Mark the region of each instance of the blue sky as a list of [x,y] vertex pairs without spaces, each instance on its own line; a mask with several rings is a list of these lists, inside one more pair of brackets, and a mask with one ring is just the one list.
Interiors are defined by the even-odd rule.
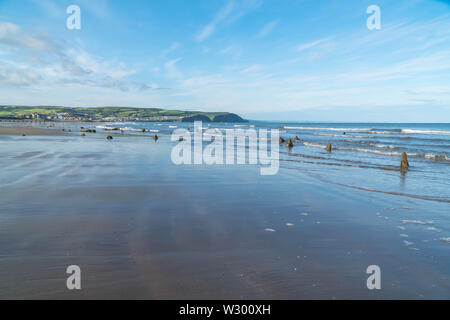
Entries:
[[[81,0],[61,1],[39,0],[0,0],[0,104],[88,106],[118,105],[123,106],[155,107],[235,112],[253,119],[336,121],[385,121],[450,122],[450,1],[426,0],[391,1],[371,0],[235,0],[157,1]],[[81,30],[68,30],[66,26],[66,8],[73,3],[81,8]],[[381,8],[381,30],[368,30],[366,8],[374,4]]]

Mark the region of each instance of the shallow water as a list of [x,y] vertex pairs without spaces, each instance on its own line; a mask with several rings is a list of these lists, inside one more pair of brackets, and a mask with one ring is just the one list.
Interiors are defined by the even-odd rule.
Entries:
[[[303,142],[344,146],[347,138],[323,136],[333,130],[287,129],[282,135],[288,137],[298,135],[303,140],[290,151],[282,147],[280,172],[274,176],[261,176],[258,166],[242,165],[225,166],[189,165],[176,166],[171,162],[170,151],[176,143],[168,138],[174,124],[119,124],[125,127],[159,130],[160,139],[155,143],[151,133],[102,131],[81,138],[77,132],[72,136],[41,136],[28,137],[0,136],[0,187],[0,297],[5,298],[236,298],[323,298],[450,298],[450,245],[445,239],[450,238],[449,203],[438,201],[448,199],[448,163],[410,157],[411,170],[404,174],[397,170],[399,157],[337,149],[330,154],[319,148],[305,146]],[[70,293],[65,286],[65,268],[73,263],[82,267],[82,291]],[[366,287],[366,268],[374,263],[382,269],[382,291],[369,291]],[[301,124],[296,127],[347,128],[346,135],[372,135],[351,129],[348,124],[336,125]],[[405,132],[412,144],[436,138],[420,133],[417,138]],[[290,126],[286,124],[249,123],[256,128]],[[389,128],[359,124],[357,129],[375,129],[386,132]],[[80,124],[57,124],[73,131],[79,129]],[[441,127],[417,127],[417,130],[446,130]],[[227,124],[210,124],[213,128],[235,127]],[[444,135],[435,135],[444,141],[430,143],[446,145]],[[114,141],[106,141],[105,134],[114,134]],[[175,124],[188,127],[193,124]],[[424,199],[409,195],[429,197]]]

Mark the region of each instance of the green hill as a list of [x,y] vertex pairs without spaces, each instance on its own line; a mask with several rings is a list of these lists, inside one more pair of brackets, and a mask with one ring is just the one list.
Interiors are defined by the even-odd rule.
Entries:
[[192,111],[170,110],[155,108],[108,107],[82,108],[75,108],[51,106],[0,106],[0,119],[34,119],[76,121],[174,121],[183,121],[188,122],[200,118],[204,121],[219,122],[247,122],[237,115],[232,113],[222,112],[204,112]]

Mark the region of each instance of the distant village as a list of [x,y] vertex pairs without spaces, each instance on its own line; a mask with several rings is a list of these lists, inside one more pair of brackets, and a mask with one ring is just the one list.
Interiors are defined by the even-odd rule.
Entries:
[[32,114],[20,115],[13,118],[8,117],[8,119],[13,120],[25,120],[48,121],[64,121],[73,122],[106,121],[116,122],[137,121],[164,122],[177,122],[182,121],[183,117],[181,116],[164,116],[142,117],[135,117],[131,116],[127,117],[114,117],[94,118],[88,114],[80,115],[75,115],[67,113],[57,113],[53,115],[48,115],[36,113],[30,113]]

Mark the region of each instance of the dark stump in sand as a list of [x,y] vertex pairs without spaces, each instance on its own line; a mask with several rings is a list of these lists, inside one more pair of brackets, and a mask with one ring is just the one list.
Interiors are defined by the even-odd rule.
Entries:
[[177,141],[182,142],[186,140],[183,138],[181,138]]
[[119,128],[114,128],[110,130],[114,131],[119,131],[121,129]]
[[294,139],[294,142],[300,142],[300,140],[298,136],[297,135]]
[[409,163],[407,158],[407,154],[404,152],[403,152],[401,160],[401,169],[408,169],[409,167]]
[[84,133],[82,133],[81,136],[83,136],[83,137],[87,135]]
[[291,139],[290,138],[286,144],[286,147],[291,148],[294,146],[294,145]]
[[330,144],[328,144],[326,148],[327,151],[330,152],[332,151],[332,145]]
[[155,142],[159,139],[158,135],[154,135],[154,138]]
[[114,138],[111,136],[107,136],[107,140],[112,140]]
[[279,139],[279,142],[280,144],[285,142],[285,138],[284,140],[281,136]]
[[22,136],[27,136],[24,134],[22,134]]
[[146,129],[144,128],[140,130],[142,131],[141,132],[145,133],[146,131]]
[[82,130],[82,132],[89,133],[96,133],[96,130],[94,129],[88,129],[86,130]]

